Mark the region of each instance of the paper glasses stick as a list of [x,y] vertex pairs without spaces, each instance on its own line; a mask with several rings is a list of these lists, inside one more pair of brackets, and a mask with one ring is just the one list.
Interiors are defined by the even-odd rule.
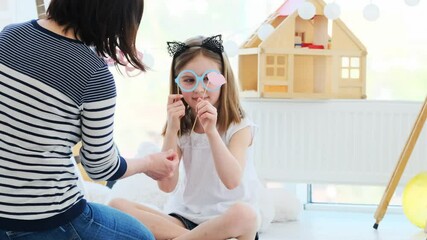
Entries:
[[[180,127],[178,131],[178,136],[181,137],[181,126]],[[179,94],[179,86],[177,85],[177,94]],[[180,124],[181,125],[181,124]]]
[[[225,77],[221,74],[216,72],[211,72],[207,74],[208,79],[207,86],[210,83],[214,85],[214,87],[219,87],[224,84],[226,83]],[[197,114],[196,117],[192,127],[192,130],[190,131],[193,131],[197,121]],[[207,89],[205,87],[204,92],[202,98],[203,99],[205,95]]]

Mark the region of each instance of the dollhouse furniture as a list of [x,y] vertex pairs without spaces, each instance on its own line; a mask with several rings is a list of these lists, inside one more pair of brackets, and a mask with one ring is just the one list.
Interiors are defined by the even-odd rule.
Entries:
[[240,83],[243,97],[282,98],[366,98],[365,92],[366,78],[366,58],[367,52],[365,47],[340,19],[331,21],[322,13],[326,4],[321,0],[309,0],[316,8],[316,15],[311,19],[305,20],[298,16],[297,7],[305,0],[288,0],[266,19],[263,25],[268,24],[274,27],[274,31],[262,41],[257,33],[259,29],[246,40],[239,49],[239,63],[238,70]]

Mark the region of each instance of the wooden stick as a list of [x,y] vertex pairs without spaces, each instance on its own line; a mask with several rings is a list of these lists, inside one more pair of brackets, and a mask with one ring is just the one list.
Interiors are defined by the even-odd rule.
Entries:
[[[193,131],[197,121],[197,114],[196,117],[192,127],[192,131]],[[203,94],[202,99],[204,98],[206,91],[206,89],[205,89]],[[209,85],[209,82],[208,83]]]
[[197,120],[197,114],[196,117],[192,127],[192,130],[190,131],[194,131],[194,130]]
[[391,198],[396,188],[412,152],[425,122],[427,117],[427,96],[425,101],[413,127],[412,131],[401,154],[400,158],[390,179],[381,201],[375,213],[374,217],[376,221],[373,228],[377,230],[379,222],[380,222],[384,216],[388,206]]
[[37,14],[39,19],[43,19],[46,18],[46,10],[44,2],[44,0],[36,0],[35,3],[36,1],[36,6]]
[[[178,136],[181,137],[181,129],[180,127],[178,131]],[[179,87],[177,84],[177,94],[179,94]],[[180,121],[180,126],[181,128],[181,119]]]

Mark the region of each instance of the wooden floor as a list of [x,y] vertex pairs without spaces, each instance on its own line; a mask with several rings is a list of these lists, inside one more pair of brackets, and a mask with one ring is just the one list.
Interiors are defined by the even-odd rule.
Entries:
[[375,222],[374,214],[369,212],[354,212],[315,210],[305,210],[298,221],[279,223],[272,223],[266,231],[260,234],[260,240],[426,240],[426,235],[423,230],[410,223],[404,215],[400,213],[387,213],[381,221],[377,230],[372,227]]

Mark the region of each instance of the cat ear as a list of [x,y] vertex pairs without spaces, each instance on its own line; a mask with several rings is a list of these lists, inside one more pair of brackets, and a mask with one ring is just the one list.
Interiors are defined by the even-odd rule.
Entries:
[[190,47],[185,44],[186,43],[179,42],[175,42],[175,41],[173,42],[167,42],[167,46],[168,52],[169,53],[171,57],[175,57],[179,55]]
[[201,46],[214,52],[221,54],[224,50],[224,48],[222,44],[222,35],[220,34],[218,35],[212,36],[207,38],[202,42]]

